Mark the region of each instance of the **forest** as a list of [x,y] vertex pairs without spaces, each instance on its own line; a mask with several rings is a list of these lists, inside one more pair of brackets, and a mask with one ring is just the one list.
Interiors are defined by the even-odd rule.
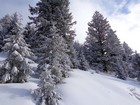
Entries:
[[[58,105],[58,102],[61,98],[55,90],[57,85],[63,84],[63,80],[70,77],[69,72],[75,69],[79,69],[85,71],[94,71],[97,73],[102,73],[110,75],[123,80],[127,80],[127,78],[133,79],[139,82],[140,80],[140,55],[137,51],[133,51],[126,42],[121,43],[121,42],[117,35],[115,30],[112,29],[108,19],[102,15],[99,11],[95,11],[92,17],[90,21],[89,19],[86,41],[82,44],[75,40],[76,34],[72,27],[76,24],[76,20],[74,20],[69,6],[71,2],[68,0],[39,0],[35,7],[29,5],[29,9],[31,16],[29,16],[30,21],[24,26],[22,24],[22,14],[15,13],[11,15],[7,14],[2,18],[0,20],[0,52],[6,54],[7,58],[0,62],[0,84],[19,83],[24,83],[28,82],[31,77],[39,79],[38,88],[34,90],[33,94],[36,101],[36,105]],[[30,66],[31,63],[37,63],[38,65],[36,69]]]

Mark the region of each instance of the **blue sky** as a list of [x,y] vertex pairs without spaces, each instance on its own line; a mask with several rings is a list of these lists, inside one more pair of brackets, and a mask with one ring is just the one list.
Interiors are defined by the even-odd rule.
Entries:
[[[134,50],[138,50],[140,53],[140,40],[139,42],[140,36],[140,20],[139,22],[140,16],[140,0],[70,0],[71,6],[70,4],[70,9],[73,14],[74,20],[78,21],[77,22],[77,25],[73,27],[75,29],[77,34],[76,39],[77,40],[79,40],[79,42],[83,43],[85,40],[87,28],[87,23],[92,20],[91,19],[92,16],[95,11],[96,10],[100,11],[104,16],[105,17],[107,17],[109,22],[113,29],[117,31],[117,34],[121,41],[126,41]],[[23,23],[25,24],[27,20],[28,22],[28,17],[30,14],[28,10],[29,8],[29,4],[34,6],[38,0],[0,0],[0,8],[1,6],[0,13],[0,18],[7,14],[12,14],[15,12],[19,12],[22,14],[23,18]]]

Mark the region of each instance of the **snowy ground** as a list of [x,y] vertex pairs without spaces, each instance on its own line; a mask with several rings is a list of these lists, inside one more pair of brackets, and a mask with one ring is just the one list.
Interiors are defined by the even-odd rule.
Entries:
[[140,100],[137,98],[140,98],[140,84],[132,82],[133,81],[126,81],[120,80],[116,78],[103,75],[97,74],[96,73],[92,74],[89,72],[82,71],[78,70],[73,71],[75,72],[71,72],[71,77],[65,80],[66,84],[64,84],[59,87],[59,90],[61,94],[63,100],[60,101],[60,105],[140,105]]
[[[63,84],[59,86],[58,87],[58,91],[62,97],[62,100],[59,101],[61,105],[140,105],[140,85],[138,82],[130,80],[126,81],[120,80],[116,78],[104,75],[89,72],[85,71],[75,70],[70,72],[70,78],[65,79]],[[0,84],[0,105],[35,105],[35,103],[32,97],[31,92],[33,89],[37,88],[37,84],[38,80],[36,79],[29,79],[31,80],[27,83],[17,84],[18,83],[4,84]],[[6,57],[0,56],[0,60],[4,60],[5,58]],[[32,64],[32,67],[36,67],[38,65],[36,64]]]
[[37,88],[37,80],[35,79],[31,79],[30,82],[21,84],[14,83],[8,84],[0,84],[0,105],[35,105],[35,104],[31,95],[31,91],[36,88]]

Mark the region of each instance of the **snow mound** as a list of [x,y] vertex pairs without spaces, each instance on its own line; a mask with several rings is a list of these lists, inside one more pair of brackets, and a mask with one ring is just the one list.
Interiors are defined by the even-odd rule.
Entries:
[[32,98],[31,92],[32,90],[37,88],[37,84],[38,80],[36,79],[31,79],[30,82],[26,83],[16,83],[4,84],[0,84],[0,105],[35,105],[34,100]]

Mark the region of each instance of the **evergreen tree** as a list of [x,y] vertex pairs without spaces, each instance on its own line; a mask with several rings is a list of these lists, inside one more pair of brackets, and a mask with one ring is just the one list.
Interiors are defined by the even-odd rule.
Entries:
[[137,78],[138,81],[140,81],[140,54],[136,52],[135,53],[132,57],[132,66],[133,68],[131,72],[131,78]]
[[84,44],[86,58],[89,62],[90,66],[95,66],[100,70],[107,72],[108,71],[107,69],[106,58],[105,43],[104,45],[106,37],[110,28],[110,26],[107,20],[107,19],[104,18],[102,14],[101,14],[97,11],[96,11],[93,16],[91,22],[88,23],[88,30],[87,35],[88,35],[86,39],[85,46]]
[[[44,78],[48,80],[49,84],[50,82],[51,84],[52,89],[47,89],[50,87],[46,81],[43,83],[47,85],[45,86],[40,86],[39,90],[44,90],[44,89],[52,94],[46,94],[45,93],[46,97],[50,97],[47,99],[42,97],[45,97],[41,95],[41,101],[42,103],[44,99],[46,104],[47,105],[55,105],[55,95],[52,95],[54,90],[53,85],[55,85],[62,82],[63,77],[66,77],[67,75],[67,71],[70,70],[70,66],[72,67],[71,59],[70,58],[73,52],[72,46],[73,47],[74,32],[71,28],[74,23],[72,21],[72,17],[70,12],[69,14],[69,1],[67,0],[40,0],[36,5],[36,7],[31,7],[30,5],[30,11],[32,15],[36,15],[34,17],[30,17],[30,18],[35,26],[36,30],[35,34],[33,38],[35,39],[35,46],[34,50],[37,56],[39,56],[41,58],[39,63],[38,70],[39,74],[41,74],[45,71],[42,68],[44,64],[45,64],[49,65],[46,71],[50,73],[47,73],[45,74],[48,75],[50,74],[50,76],[44,76]],[[44,94],[44,93],[45,92],[41,91],[40,94]],[[51,83],[51,82],[53,78],[53,83]]]
[[123,45],[124,52],[123,59],[125,61],[127,69],[126,67],[127,71],[127,73],[129,76],[130,78],[131,76],[131,71],[133,71],[132,62],[132,58],[133,52],[131,48],[130,48],[126,42],[124,42]]
[[34,53],[39,57],[40,57],[44,56],[44,52],[46,55],[46,51],[48,51],[48,54],[47,54],[49,58],[49,53],[51,49],[50,48],[49,46],[52,45],[52,39],[53,35],[52,37],[50,26],[53,24],[51,24],[53,20],[52,19],[54,18],[53,14],[54,8],[52,8],[50,7],[50,3],[48,3],[52,0],[48,1],[50,0],[40,0],[36,5],[36,7],[31,7],[30,5],[30,11],[31,15],[37,15],[33,17],[29,17],[32,21],[33,24],[35,24],[36,31],[34,36],[33,37],[34,41],[33,45],[34,43]]
[[46,52],[46,53],[42,60],[38,66],[38,70],[40,73],[40,81],[39,88],[35,90],[35,94],[37,97],[37,105],[42,105],[43,101],[45,104],[46,105],[55,105],[59,104],[57,102],[59,98],[57,94],[55,93],[54,88],[55,90],[55,85],[62,82],[64,76],[65,78],[66,76],[66,72],[70,69],[67,63],[69,63],[67,59],[68,55],[65,52],[65,51],[67,47],[64,39],[56,33],[57,31],[54,24],[53,24],[51,28],[51,33],[53,36],[53,41],[51,47],[49,59],[49,61],[47,55],[46,57],[47,51]]
[[[56,34],[56,37],[55,35],[53,42],[54,40],[53,44],[52,57],[52,64],[53,66],[51,67],[55,67],[55,66],[56,64],[56,68],[54,68],[53,73],[54,71],[54,74],[57,70],[61,69],[60,70],[62,74],[62,77],[67,77],[68,76],[67,72],[71,70],[70,69],[71,62],[67,53],[66,52],[67,46],[66,42],[63,38],[63,37]],[[56,77],[58,77],[57,74]]]
[[[62,78],[65,77],[67,77],[67,71],[71,70],[70,69],[71,62],[67,53],[66,54],[67,48],[66,50],[67,46],[67,45],[65,41],[62,36],[60,36],[55,32],[57,32],[57,28],[56,30],[55,25],[52,25],[51,30],[52,30],[51,33],[53,37],[52,39],[52,43],[50,47],[51,51],[50,49],[49,58],[47,54],[49,53],[48,52],[46,49],[46,53],[44,57],[43,58],[40,64],[42,64],[42,61],[44,62],[44,59],[46,63],[50,65],[49,68],[51,69],[53,77],[54,77],[56,83],[58,83],[62,82]],[[38,68],[38,72],[42,73],[40,72],[42,72],[39,66]]]
[[21,22],[19,21],[21,20],[18,14],[16,12],[13,16],[13,21],[14,19],[12,26],[11,25],[10,37],[5,40],[6,42],[6,43],[3,48],[5,52],[8,52],[8,57],[5,61],[4,65],[2,67],[0,72],[1,78],[1,80],[3,83],[8,82],[25,82],[27,81],[29,76],[31,72],[30,66],[29,65],[27,61],[27,58],[32,54],[25,41],[22,34]]
[[[55,25],[57,29],[57,33],[61,36],[63,37],[66,42],[67,46],[67,52],[65,52],[69,55],[69,59],[72,58],[73,58],[73,42],[75,34],[73,30],[71,28],[75,22],[72,22],[72,16],[70,12],[69,14],[69,1],[67,0],[58,0],[60,1],[54,0],[40,0],[37,4],[35,8],[34,8],[30,6],[30,11],[32,15],[37,15],[34,17],[30,17],[30,19],[34,21],[32,22],[37,25],[36,26],[37,31],[34,37],[35,41],[35,50],[38,56],[42,56],[43,55],[46,48],[49,49],[46,51],[50,52],[49,46],[52,41],[52,36],[50,36],[50,27],[53,21],[54,23],[55,21]],[[44,47],[43,43],[44,44],[49,47],[44,48],[43,45]],[[48,42],[48,43],[45,42],[49,41]],[[49,57],[49,54],[48,55]]]
[[0,21],[0,51],[3,51],[2,48],[6,42],[5,43],[4,39],[8,38],[12,29],[12,25],[14,21],[14,17],[7,14],[7,15],[4,16]]
[[86,70],[85,71],[89,69],[90,68],[88,63],[86,59],[85,58],[85,57],[81,46],[81,50],[80,50],[78,58],[79,62],[79,67],[78,68],[82,70]]
[[42,72],[40,76],[40,81],[38,86],[40,87],[34,90],[34,94],[36,98],[36,105],[58,105],[58,101],[59,97],[58,96],[54,90],[55,89],[55,85],[51,74],[51,69],[48,69],[49,65],[47,65],[44,61],[44,65],[43,63],[41,67],[42,71]]
[[79,68],[80,64],[79,59],[78,61],[78,57],[80,53],[81,48],[80,50],[81,46],[81,44],[79,42],[75,41],[73,47],[74,45],[75,53],[75,68]]
[[29,44],[31,49],[33,49],[35,47],[34,44],[35,39],[34,38],[35,30],[35,26],[29,23],[24,27],[24,33],[23,31],[24,38],[27,44]]
[[125,79],[127,75],[127,67],[126,62],[125,62],[123,57],[124,55],[124,50],[120,42],[115,33],[111,28],[108,22],[100,13],[96,11],[92,18],[92,21],[88,24],[89,26],[86,41],[84,45],[84,52],[86,56],[86,58],[89,62],[90,66],[94,67],[98,70],[105,71],[103,72],[115,71],[117,77],[123,79]]
[[74,45],[74,47],[76,51],[76,60],[77,68],[81,69],[82,70],[88,70],[90,68],[88,63],[86,59],[85,58],[84,52],[83,49],[83,44],[82,46],[79,42],[75,42]]
[[123,46],[125,52],[125,56],[124,60],[125,58],[128,63],[131,59],[131,57],[133,53],[132,49],[130,48],[126,42],[125,43],[124,41]]
[[[35,40],[37,39],[34,38],[36,31],[35,25],[28,23],[27,24],[24,28],[23,34],[24,36],[25,42],[30,45],[29,47],[34,54],[35,52],[34,48],[36,48],[36,44],[33,42],[37,42]],[[38,62],[37,56],[35,56],[35,53],[30,59],[36,62]]]
[[116,75],[118,78],[125,79],[127,75],[127,69],[126,69],[127,67],[126,62],[123,60],[124,52],[123,48],[116,34],[115,35],[115,31],[114,31],[110,29],[110,30],[106,38],[105,45],[106,45],[105,50],[106,48],[106,58],[109,58],[105,61],[107,61],[107,65],[108,71],[112,71],[114,72],[115,70],[116,74]]

